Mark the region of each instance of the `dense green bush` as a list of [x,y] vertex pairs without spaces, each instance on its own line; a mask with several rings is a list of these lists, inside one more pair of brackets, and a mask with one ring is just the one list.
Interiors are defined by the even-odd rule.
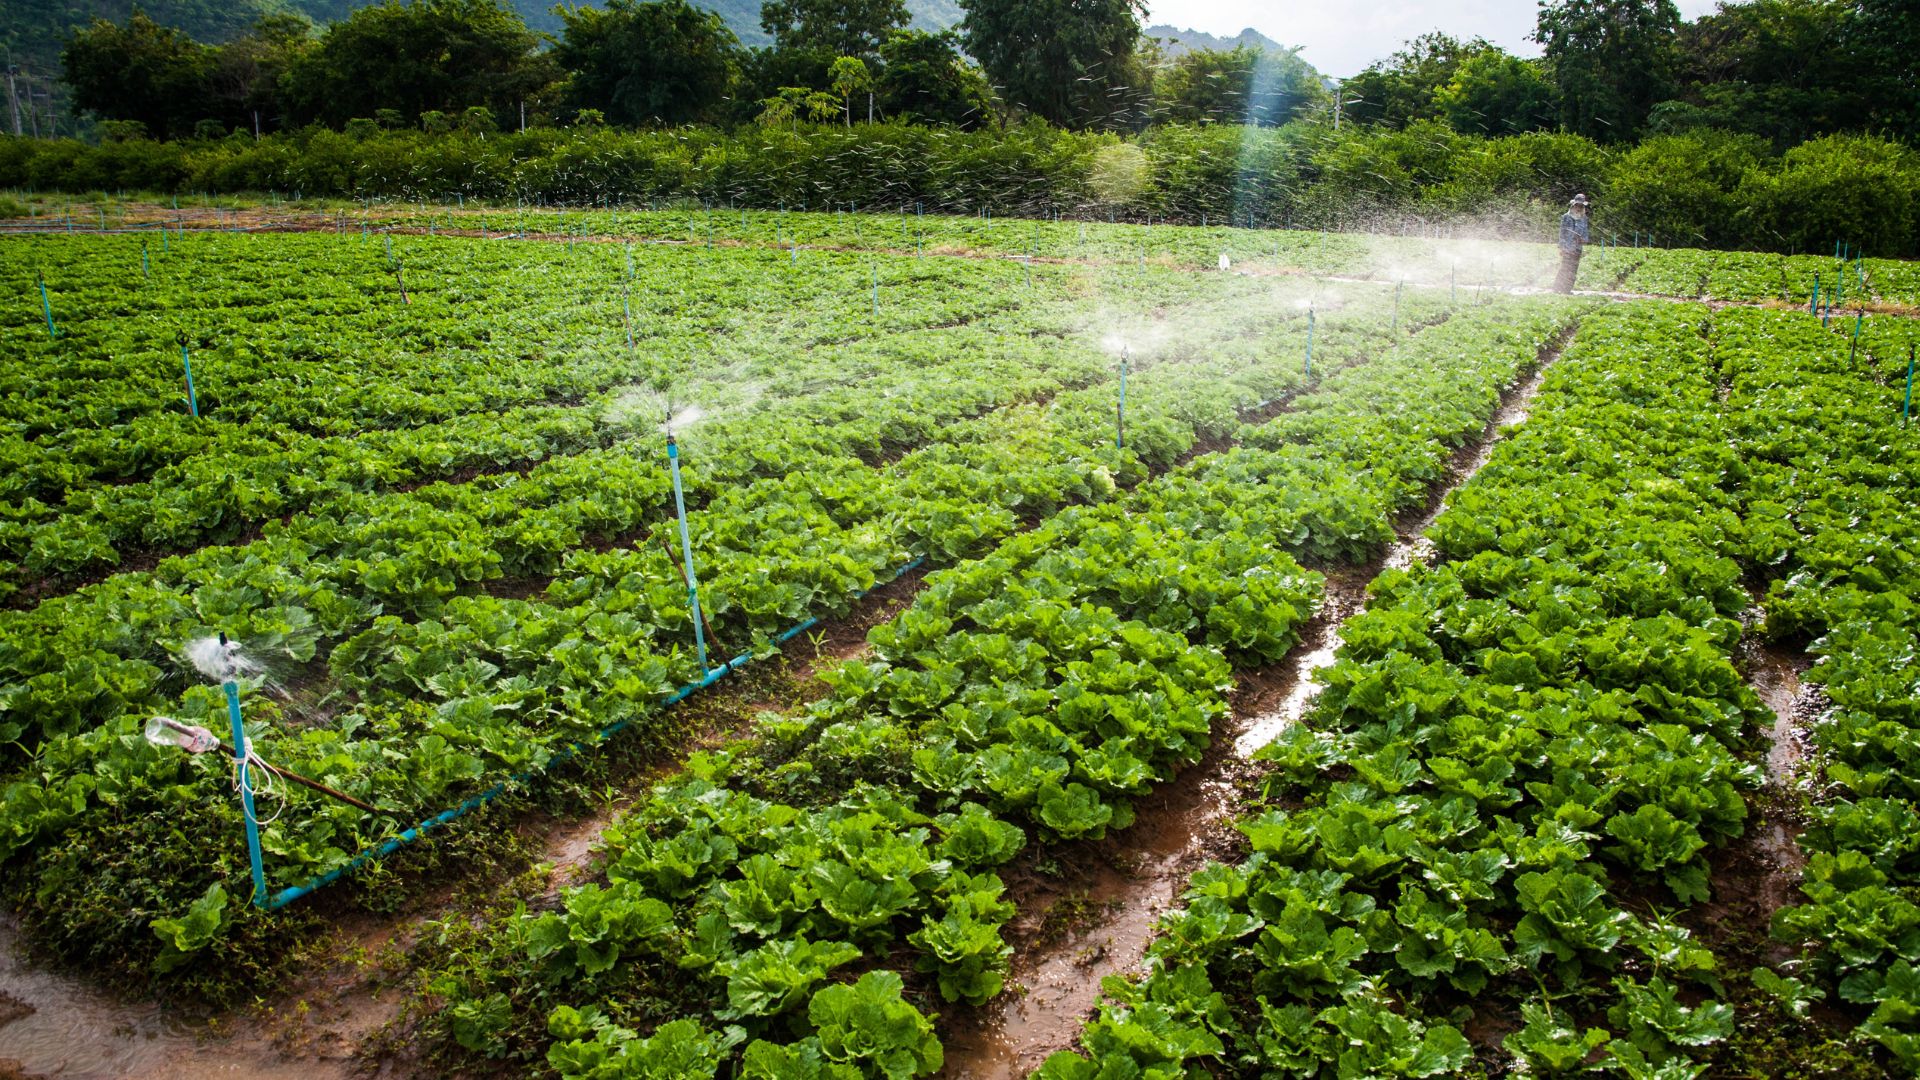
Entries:
[[1686,246],[1739,246],[1750,231],[1740,225],[1740,200],[1735,194],[1745,178],[1770,154],[1767,142],[1760,137],[1707,130],[1685,134],[1652,136],[1620,157],[1607,193],[1612,210],[1633,223],[1634,230],[1644,230]]
[[1920,208],[1920,155],[1904,145],[1873,137],[1836,135],[1813,140],[1786,152],[1777,171],[1750,170],[1735,197],[1750,217],[1754,234],[1749,241],[1757,246],[1819,252],[1838,239],[1849,240],[1871,254],[1913,254],[1920,246],[1920,223],[1916,223],[1915,211]]
[[966,131],[901,123],[634,130],[589,126],[500,134],[357,129],[350,134],[315,128],[285,135],[163,142],[134,138],[99,145],[0,136],[0,186],[41,190],[265,191],[351,198],[449,200],[455,197],[587,205],[684,199],[757,206],[891,208],[919,204],[930,210],[1038,215],[1056,211],[1093,216],[1393,230],[1466,220],[1496,231],[1540,235],[1576,190],[1596,196],[1596,227],[1604,234],[1651,233],[1660,244],[1811,251],[1845,240],[1876,256],[1920,254],[1920,154],[1899,143],[1868,136],[1831,136],[1775,156],[1765,140],[1706,129],[1656,136],[1634,147],[1611,150],[1579,136],[1544,133],[1495,138],[1464,134],[1438,122],[1332,131],[1325,126],[1162,125],[1135,136],[1067,131],[1036,121],[1017,126]]

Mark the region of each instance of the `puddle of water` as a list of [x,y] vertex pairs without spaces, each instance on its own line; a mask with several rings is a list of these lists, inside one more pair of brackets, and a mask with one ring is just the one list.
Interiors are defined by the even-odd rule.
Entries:
[[1242,758],[1248,758],[1275,739],[1285,728],[1302,719],[1321,689],[1312,677],[1316,672],[1333,664],[1339,643],[1339,629],[1344,619],[1326,617],[1316,619],[1317,631],[1291,653],[1285,662],[1287,670],[1280,681],[1285,687],[1277,703],[1249,718],[1234,743],[1235,753]]
[[1744,659],[1748,681],[1762,701],[1775,715],[1775,721],[1768,733],[1771,743],[1767,755],[1767,771],[1770,782],[1781,787],[1790,786],[1806,751],[1801,739],[1814,704],[1801,679],[1808,663],[1802,656],[1750,639],[1751,644]]
[[322,1080],[349,1075],[343,1059],[305,1058],[295,1066],[259,1038],[225,1040],[207,1036],[207,1031],[155,1004],[121,1002],[102,995],[78,979],[29,966],[17,953],[17,927],[9,921],[0,924],[0,1002],[12,1007],[0,1008],[0,1058],[28,1077],[95,1078],[143,1077],[158,1080],[190,1080],[202,1077],[281,1078],[297,1072],[303,1080]]

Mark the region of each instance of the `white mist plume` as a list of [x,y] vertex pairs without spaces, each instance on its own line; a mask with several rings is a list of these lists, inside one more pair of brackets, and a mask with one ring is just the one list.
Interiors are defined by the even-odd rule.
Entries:
[[194,668],[210,680],[222,682],[265,670],[257,661],[247,655],[238,642],[230,641],[223,642],[216,636],[206,636],[190,640],[183,649],[184,655]]

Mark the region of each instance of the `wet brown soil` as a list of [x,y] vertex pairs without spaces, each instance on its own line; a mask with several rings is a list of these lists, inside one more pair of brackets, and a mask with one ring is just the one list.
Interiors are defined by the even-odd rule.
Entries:
[[158,1004],[115,1001],[75,978],[29,967],[17,956],[17,929],[9,920],[0,924],[0,1076],[139,1077],[160,1080],[198,1080],[203,1077],[276,1078],[297,1074],[305,1080],[344,1080],[352,1074],[351,1058],[359,1040],[383,1022],[386,1004],[378,1001],[353,972],[330,968],[288,995],[277,1018],[271,1010],[253,1010],[213,1025],[170,1013]]
[[[1696,927],[1717,948],[1742,953],[1745,960],[1777,966],[1797,957],[1795,946],[1770,940],[1767,932],[1776,911],[1800,901],[1799,885],[1807,857],[1796,842],[1803,829],[1797,793],[1807,782],[1807,731],[1828,705],[1816,686],[1802,681],[1811,659],[1799,648],[1762,641],[1757,632],[1749,632],[1735,657],[1736,664],[1774,719],[1765,732],[1765,782],[1761,791],[1749,799],[1749,818],[1743,835],[1710,857],[1711,899],[1693,914]],[[1746,621],[1756,627],[1761,618],[1757,608]]]

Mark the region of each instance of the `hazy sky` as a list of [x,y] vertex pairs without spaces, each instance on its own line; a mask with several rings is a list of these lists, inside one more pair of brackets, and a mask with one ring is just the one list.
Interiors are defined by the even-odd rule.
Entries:
[[[1443,30],[1465,39],[1478,35],[1519,55],[1538,56],[1538,45],[1526,39],[1533,29],[1538,5],[1532,0],[1325,0],[1312,4],[1281,0],[1147,0],[1149,25],[1164,23],[1229,37],[1249,26],[1286,46],[1302,45],[1302,57],[1326,74],[1346,78],[1399,48],[1404,41],[1433,29]],[[1678,0],[1683,15],[1690,18],[1714,9],[1715,0]]]

